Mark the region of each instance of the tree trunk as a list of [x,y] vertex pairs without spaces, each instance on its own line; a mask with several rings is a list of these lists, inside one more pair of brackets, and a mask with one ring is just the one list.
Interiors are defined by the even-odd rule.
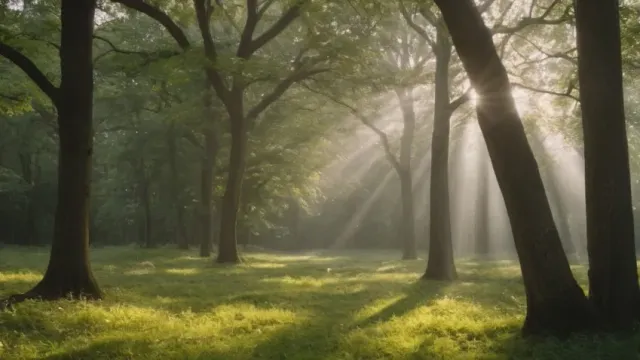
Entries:
[[238,213],[242,189],[243,178],[246,165],[246,155],[248,143],[248,136],[242,108],[242,100],[236,99],[236,109],[230,113],[231,131],[231,145],[229,163],[229,173],[225,191],[222,202],[219,247],[218,256],[215,262],[222,263],[240,263],[237,247],[237,227]]
[[142,184],[141,195],[141,199],[143,210],[143,216],[144,238],[144,244],[146,248],[154,248],[155,246],[154,240],[152,234],[152,219],[151,208],[150,189],[150,185],[148,179],[144,179]]
[[412,186],[412,173],[410,169],[401,171],[400,176],[401,197],[402,207],[402,219],[401,224],[402,228],[400,232],[403,240],[403,251],[402,260],[413,260],[417,259],[417,253],[415,237],[415,227],[414,208]]
[[396,91],[403,116],[403,132],[401,138],[399,163],[400,167],[398,173],[400,180],[402,211],[402,228],[400,232],[403,244],[402,260],[413,260],[417,259],[417,255],[415,231],[415,223],[411,158],[412,148],[415,130],[415,117],[414,104],[412,90],[406,89],[398,89]]
[[563,335],[582,330],[593,329],[596,324],[593,309],[572,274],[554,222],[536,161],[528,144],[524,128],[516,109],[507,73],[497,54],[489,29],[484,24],[482,18],[472,0],[435,0],[445,20],[462,63],[478,96],[477,111],[480,125],[500,188],[503,194],[511,225],[524,283],[527,302],[527,313],[523,329],[524,335],[543,334]]
[[484,152],[479,153],[478,170],[478,177],[477,182],[478,186],[478,190],[476,202],[475,217],[475,254],[486,258],[490,253],[490,218],[489,213],[490,209],[489,202],[489,193],[490,189],[489,178],[489,163]]
[[584,138],[585,178],[587,222],[587,245],[589,257],[590,299],[607,324],[614,330],[630,330],[639,313],[639,288],[634,243],[634,228],[631,198],[629,160],[624,109],[618,1],[592,1],[576,0],[577,47],[579,56],[578,67]]
[[457,273],[454,261],[451,225],[449,183],[449,155],[450,121],[451,116],[449,90],[449,67],[452,45],[447,37],[446,32],[439,28],[437,32],[434,119],[431,158],[431,174],[429,211],[430,215],[429,238],[429,255],[426,270],[422,279],[451,281],[457,278]]
[[28,246],[34,246],[38,244],[37,234],[35,205],[36,199],[34,191],[35,183],[33,173],[32,155],[28,153],[19,152],[19,158],[22,170],[22,175],[23,179],[28,185],[27,207],[25,213],[25,230],[24,234],[25,238],[21,243]]
[[[218,150],[218,144],[214,127],[210,123],[204,131],[204,151],[201,172],[201,203],[200,220],[201,224],[200,257],[209,257],[211,253],[213,238],[213,211],[212,190],[214,174],[215,162]],[[212,122],[214,119],[207,119],[206,121]]]
[[180,194],[180,185],[177,160],[178,155],[177,146],[177,137],[175,121],[171,121],[167,135],[167,144],[169,155],[169,159],[171,183],[171,196],[175,210],[176,220],[175,224],[176,242],[179,249],[185,250],[189,248],[189,243],[186,231],[186,227],[184,221],[184,208]]
[[57,102],[59,134],[58,185],[58,201],[56,209],[52,247],[49,263],[43,279],[31,290],[18,298],[31,297],[51,300],[70,296],[74,297],[101,298],[101,292],[93,276],[89,261],[89,204],[93,139],[92,119],[93,97],[92,39],[94,20],[95,0],[61,0],[61,20],[62,24],[60,57],[61,65],[61,76],[60,97]]

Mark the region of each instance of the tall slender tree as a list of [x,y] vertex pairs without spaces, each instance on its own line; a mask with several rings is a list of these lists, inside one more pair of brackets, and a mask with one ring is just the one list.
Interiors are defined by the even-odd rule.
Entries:
[[89,258],[89,200],[91,184],[93,141],[92,115],[93,107],[93,70],[92,47],[96,0],[61,0],[61,24],[60,63],[61,79],[60,86],[56,87],[34,63],[17,49],[5,43],[0,42],[0,55],[11,61],[26,73],[30,78],[51,100],[58,112],[57,120],[59,140],[58,177],[58,200],[55,215],[53,240],[49,264],[42,280],[32,289],[23,294],[10,297],[8,301],[10,303],[30,298],[57,299],[68,296],[92,298],[100,298],[102,294],[92,274]]
[[631,199],[629,159],[624,108],[620,32],[619,1],[598,1],[576,0],[575,5],[577,34],[578,70],[584,141],[586,208],[587,212],[587,244],[589,260],[590,299],[610,327],[617,330],[630,330],[640,310],[638,280],[634,239],[634,223]]
[[460,59],[478,96],[477,109],[479,123],[508,212],[525,287],[527,302],[527,313],[523,329],[525,335],[550,333],[563,334],[592,328],[596,325],[593,309],[572,274],[555,225],[536,161],[527,140],[523,125],[516,109],[507,72],[498,55],[489,30],[472,0],[434,0],[441,11]]

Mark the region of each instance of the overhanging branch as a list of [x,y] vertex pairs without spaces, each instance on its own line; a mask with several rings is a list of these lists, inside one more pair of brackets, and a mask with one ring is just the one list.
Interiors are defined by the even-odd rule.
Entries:
[[141,12],[159,22],[170,34],[175,40],[183,51],[185,51],[189,49],[191,45],[183,30],[173,21],[169,15],[157,7],[147,3],[143,0],[112,0],[112,2],[121,4],[131,9]]
[[[251,55],[260,49],[286,29],[294,20],[300,16],[302,6],[310,0],[297,0],[290,8],[286,10],[278,20],[268,29],[262,34],[255,39],[245,44],[245,47],[238,47],[237,56],[244,59],[248,59]],[[258,19],[256,15],[256,23]]]
[[254,120],[270,105],[277,100],[294,84],[309,78],[318,74],[330,71],[328,68],[320,68],[316,69],[295,71],[282,81],[269,93],[265,96],[253,107],[248,111],[244,121],[249,122]]
[[3,56],[21,69],[51,100],[57,106],[59,99],[59,89],[51,83],[51,82],[37,66],[31,60],[16,49],[4,43],[0,42],[0,56]]
[[571,81],[569,85],[565,92],[559,92],[550,90],[540,89],[529,86],[519,83],[511,82],[512,87],[516,87],[533,92],[557,96],[564,97],[572,99],[577,102],[580,102],[579,98],[571,93],[575,87]]
[[339,105],[346,108],[350,113],[362,122],[362,124],[372,130],[379,138],[387,159],[399,175],[402,170],[401,164],[391,149],[390,142],[386,133],[377,127],[363,114],[355,107],[341,100],[333,95],[315,89],[305,84],[301,85],[312,92],[322,96]]

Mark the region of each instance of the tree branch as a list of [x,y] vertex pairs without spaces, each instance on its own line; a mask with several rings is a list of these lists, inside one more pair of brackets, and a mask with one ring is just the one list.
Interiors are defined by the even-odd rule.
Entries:
[[256,118],[270,105],[281,97],[293,84],[304,80],[321,73],[331,70],[327,68],[319,68],[303,71],[296,71],[279,83],[270,93],[265,96],[253,107],[248,111],[245,117],[245,122],[251,122]]
[[52,101],[54,105],[57,105],[59,101],[59,88],[53,85],[49,79],[44,74],[31,60],[16,49],[0,41],[0,56],[4,57],[20,68]]
[[513,34],[518,32],[531,25],[556,25],[561,24],[571,19],[570,12],[571,6],[566,7],[562,15],[554,19],[547,19],[553,9],[560,1],[555,0],[545,11],[541,16],[535,17],[529,17],[521,18],[516,25],[510,27],[499,24],[494,25],[492,32],[494,34]]
[[432,51],[435,51],[436,45],[429,35],[426,30],[416,23],[413,20],[407,10],[402,0],[400,0],[400,11],[402,15],[406,21],[409,26],[410,27],[427,42],[430,47],[431,47]]
[[367,127],[373,131],[379,138],[387,159],[396,171],[396,172],[400,173],[402,169],[400,162],[394,154],[391,148],[388,136],[385,132],[377,127],[363,114],[356,108],[334,96],[315,89],[305,84],[301,85],[308,90],[324,97],[337,104],[346,108],[349,112],[363,123]]
[[171,19],[169,15],[157,7],[149,4],[142,0],[111,0],[112,2],[121,4],[127,7],[141,12],[159,22],[170,34],[175,40],[181,49],[185,51],[189,49],[191,45],[183,30]]
[[100,40],[106,43],[110,48],[110,49],[96,56],[93,61],[96,62],[105,56],[112,53],[117,53],[127,55],[136,55],[141,57],[146,60],[143,66],[154,60],[165,59],[170,57],[179,55],[180,53],[176,51],[160,51],[156,53],[144,51],[137,51],[121,49],[115,46],[113,42],[106,38],[99,35],[93,35],[94,39]]
[[511,82],[512,86],[527,90],[533,92],[551,95],[570,98],[578,102],[580,101],[579,98],[572,94],[572,92],[575,86],[571,81],[567,89],[564,93],[548,90],[543,89],[539,89],[519,83]]
[[258,9],[258,0],[247,0],[246,3],[247,11],[246,9],[247,15],[246,22],[241,34],[240,41],[238,46],[237,53],[238,57],[245,58],[249,57],[251,54],[244,54],[250,49],[253,39],[253,35],[255,31],[257,24],[259,20]]
[[472,88],[467,88],[464,93],[454,100],[450,102],[448,107],[450,112],[451,113],[455,112],[458,108],[470,100],[470,96],[471,94]]
[[[284,12],[280,18],[268,29],[254,40],[250,42],[246,43],[244,47],[238,47],[237,56],[244,59],[248,59],[251,55],[260,49],[286,29],[294,20],[300,16],[302,6],[310,0],[297,0],[288,10]],[[256,22],[258,20],[256,16]]]
[[214,67],[217,60],[217,53],[210,28],[210,21],[209,17],[211,10],[207,8],[207,0],[194,0],[194,8],[195,6],[197,20],[201,35],[203,39],[205,56],[212,63],[205,67],[206,76],[214,90],[222,102],[226,105],[228,102],[229,91],[222,76]]

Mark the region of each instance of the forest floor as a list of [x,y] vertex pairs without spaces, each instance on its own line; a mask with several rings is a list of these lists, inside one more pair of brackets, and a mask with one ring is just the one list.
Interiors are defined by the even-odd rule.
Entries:
[[[93,269],[106,295],[105,300],[97,302],[22,303],[14,311],[0,313],[0,360],[25,359],[134,359],[138,360],[191,359],[448,359],[638,359],[640,336],[624,340],[575,338],[569,341],[548,340],[526,341],[518,336],[524,313],[524,296],[517,265],[510,262],[478,262],[463,259],[457,263],[460,279],[453,283],[417,281],[425,266],[424,261],[398,262],[398,252],[362,252],[290,254],[246,253],[244,265],[234,267],[213,265],[211,260],[199,258],[196,253],[167,249],[143,250],[133,247],[93,249]],[[0,297],[26,290],[38,281],[47,262],[48,253],[44,250],[1,248],[0,253]],[[581,282],[585,281],[585,270],[578,265],[574,269]]]

